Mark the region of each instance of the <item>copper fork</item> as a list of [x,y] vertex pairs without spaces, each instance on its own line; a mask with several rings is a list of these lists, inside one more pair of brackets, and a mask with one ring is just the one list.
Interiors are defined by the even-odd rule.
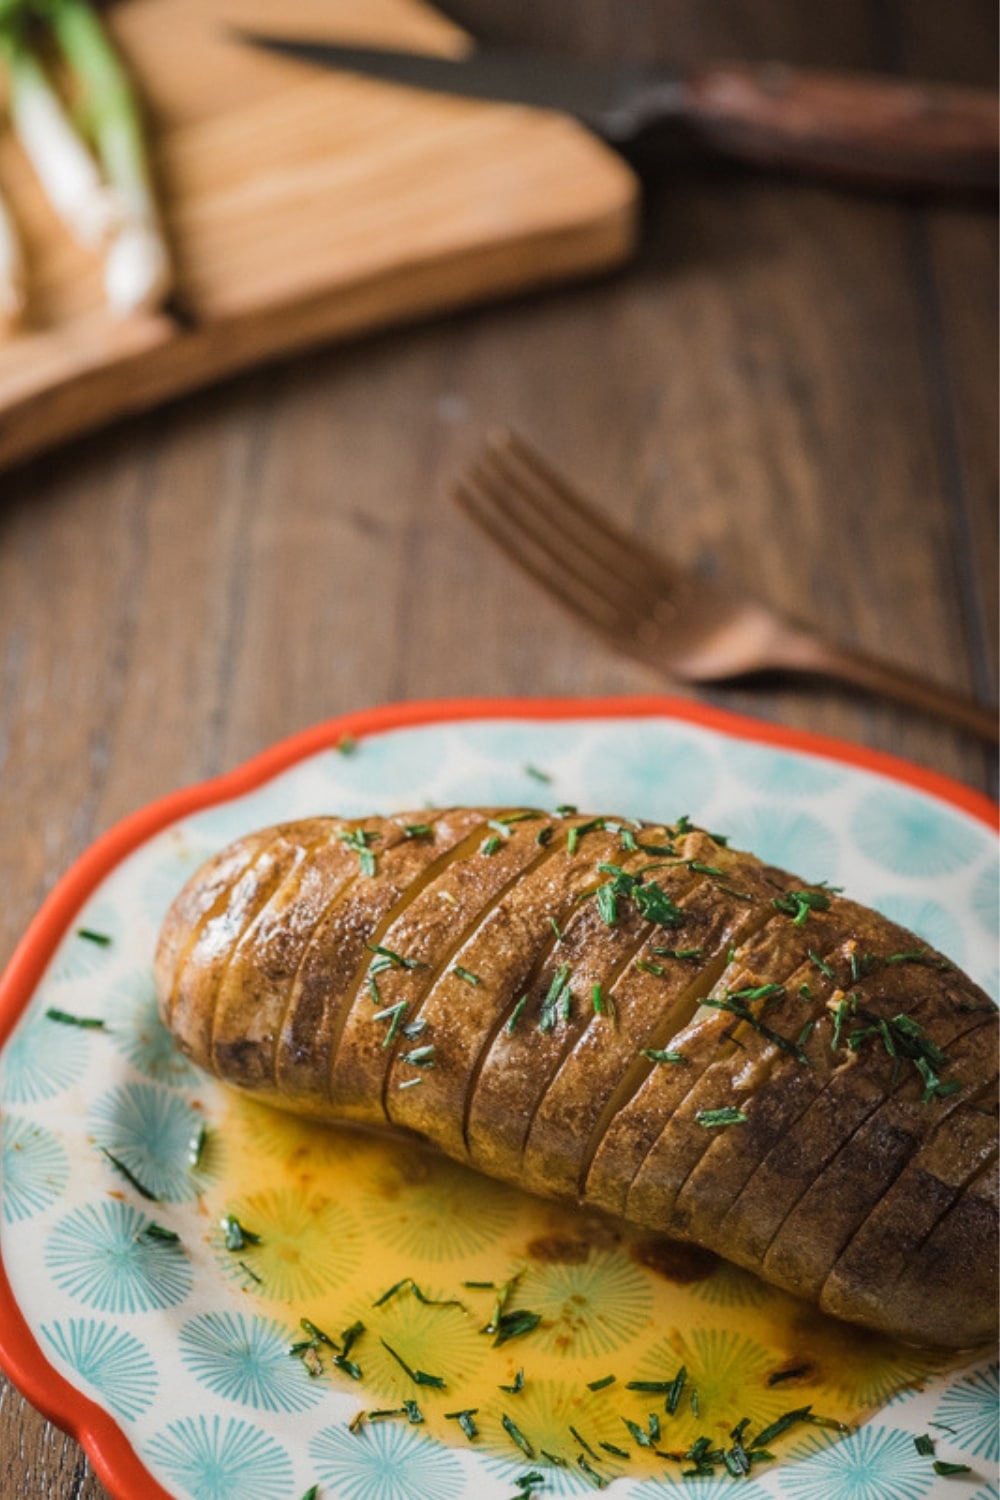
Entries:
[[524,440],[508,430],[492,434],[475,463],[456,483],[453,496],[464,512],[510,559],[615,648],[685,683],[715,682],[778,669],[829,678],[917,707],[996,743],[999,737],[997,711],[911,672],[829,640],[733,588],[690,571],[634,540],[596,510]]

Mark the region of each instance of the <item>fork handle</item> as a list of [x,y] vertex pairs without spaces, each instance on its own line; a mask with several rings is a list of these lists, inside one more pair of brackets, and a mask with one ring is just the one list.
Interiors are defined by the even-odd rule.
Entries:
[[802,70],[781,65],[723,64],[704,71],[685,84],[683,114],[694,131],[716,151],[765,167],[790,170],[895,189],[956,189],[997,191],[997,99],[990,91],[853,74]]
[[1000,742],[1000,715],[997,710],[927,679],[923,676],[895,666],[873,656],[831,644],[806,632],[784,637],[781,665],[790,669],[816,674],[857,686],[875,695],[887,697],[927,712],[994,743]]

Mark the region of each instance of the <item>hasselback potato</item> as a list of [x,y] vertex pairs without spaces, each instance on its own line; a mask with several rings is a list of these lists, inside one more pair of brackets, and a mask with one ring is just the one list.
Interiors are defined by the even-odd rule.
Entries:
[[970,980],[916,938],[869,909],[769,866],[682,820],[672,826],[518,809],[459,809],[352,820],[321,817],[256,831],[210,860],[181,891],[164,923],[155,963],[161,1014],[185,1054],[226,1082],[297,1114],[407,1133],[488,1174],[544,1195],[601,1208],[634,1225],[707,1248],[844,1319],[921,1343],[965,1348],[994,1333],[997,1259],[996,1007]]

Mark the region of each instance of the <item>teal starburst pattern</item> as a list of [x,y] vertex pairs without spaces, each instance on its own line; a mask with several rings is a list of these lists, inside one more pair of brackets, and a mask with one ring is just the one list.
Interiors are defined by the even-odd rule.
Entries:
[[289,1358],[288,1348],[296,1336],[274,1321],[223,1312],[208,1312],[194,1317],[182,1327],[177,1340],[182,1360],[195,1377],[217,1396],[268,1412],[294,1412],[306,1410],[322,1399],[322,1388],[308,1373],[301,1361]]
[[1000,1456],[1000,1436],[998,1432],[998,1404],[1000,1400],[1000,1367],[995,1362],[989,1368],[977,1371],[954,1383],[942,1398],[935,1412],[934,1421],[949,1430],[947,1434],[950,1441],[961,1447],[963,1453],[995,1463]]
[[157,1393],[158,1377],[155,1364],[143,1344],[132,1334],[101,1320],[74,1317],[42,1326],[42,1333],[63,1361],[101,1394],[114,1414],[127,1420],[134,1420],[150,1407]]
[[648,724],[639,729],[618,729],[613,736],[596,738],[583,762],[584,806],[599,812],[607,810],[626,816],[673,819],[686,811],[697,819],[697,810],[705,806],[713,794],[719,776],[715,748],[706,740],[673,727]]
[[883,787],[865,796],[856,808],[852,823],[853,838],[873,862],[897,875],[936,877],[958,870],[976,858],[983,846],[983,840],[962,815],[934,805],[928,797],[914,795],[906,791]]
[[56,1284],[69,1295],[98,1311],[122,1314],[174,1306],[184,1301],[191,1289],[193,1272],[181,1244],[143,1237],[143,1232],[152,1221],[145,1213],[114,1198],[95,1203],[88,1203],[68,1213],[54,1228],[46,1244],[46,1264]]
[[937,1481],[929,1460],[915,1452],[912,1433],[868,1424],[849,1436],[832,1443],[820,1436],[811,1436],[791,1448],[789,1457],[795,1460],[782,1468],[779,1475],[781,1493],[797,1500],[917,1500],[931,1492]]
[[995,937],[1000,909],[1000,863],[992,856],[980,872],[973,885],[970,903],[972,909],[983,928],[991,937]]
[[456,1164],[421,1153],[401,1152],[391,1167],[375,1176],[364,1202],[364,1214],[380,1241],[397,1252],[431,1262],[467,1260],[495,1243],[513,1219],[518,1203],[516,1192]]
[[687,1289],[705,1303],[721,1307],[757,1307],[775,1298],[776,1291],[751,1272],[728,1262],[720,1261],[711,1274],[702,1280],[689,1285]]
[[110,991],[107,1006],[108,1034],[113,1045],[138,1071],[154,1082],[181,1087],[197,1087],[204,1076],[182,1055],[160,1019],[151,970],[139,970],[119,981]]
[[[566,1382],[532,1379],[529,1374],[522,1392],[477,1417],[480,1426],[482,1462],[489,1472],[513,1485],[526,1466],[509,1432],[502,1424],[502,1415],[509,1416],[540,1455],[544,1451],[564,1460],[565,1469],[542,1461],[530,1464],[545,1473],[544,1496],[593,1492],[593,1483],[577,1468],[577,1460],[584,1450],[572,1427],[587,1441],[599,1456],[593,1461],[604,1479],[616,1479],[626,1471],[623,1460],[598,1447],[604,1441],[628,1449],[632,1445],[615,1407],[600,1393],[590,1392],[579,1377]],[[646,1416],[637,1405],[636,1416],[645,1424]]]
[[844,782],[843,773],[828,762],[805,754],[780,751],[772,747],[734,740],[726,745],[726,768],[739,777],[741,781],[759,791],[784,797],[811,797],[829,792]]
[[326,1427],[313,1437],[309,1446],[310,1457],[321,1484],[340,1500],[457,1500],[466,1493],[462,1469],[456,1457],[435,1440],[418,1435],[397,1423],[368,1424],[359,1435],[350,1434],[343,1425]]
[[287,1451],[271,1436],[240,1419],[201,1415],[174,1421],[149,1441],[145,1455],[162,1474],[194,1500],[292,1500],[293,1469]]
[[960,927],[954,916],[940,902],[921,896],[903,892],[891,892],[875,897],[872,904],[876,909],[956,962],[963,962],[965,944]]
[[99,1099],[91,1111],[90,1123],[96,1142],[120,1160],[146,1188],[162,1200],[180,1202],[193,1198],[203,1185],[203,1173],[192,1170],[190,1162],[192,1143],[197,1140],[205,1118],[176,1093],[155,1084],[133,1083],[118,1087]]
[[629,1261],[619,1255],[593,1251],[583,1264],[559,1264],[530,1267],[518,1289],[516,1303],[541,1313],[543,1321],[531,1337],[542,1346],[573,1359],[608,1353],[622,1348],[638,1334],[652,1315],[653,1297],[647,1277]]
[[281,1301],[309,1300],[345,1282],[360,1261],[361,1237],[356,1218],[326,1195],[283,1188],[248,1194],[226,1208],[259,1237],[261,1242],[248,1244],[238,1256],[226,1249],[224,1232],[217,1226],[210,1241],[223,1273],[245,1287],[252,1286],[255,1295]]
[[725,827],[720,830],[728,836],[733,847],[752,851],[761,859],[793,872],[806,881],[837,880],[840,860],[838,842],[832,830],[809,813],[774,802],[761,802],[744,804],[725,818]]
[[69,1177],[68,1155],[56,1137],[43,1127],[12,1115],[0,1119],[0,1202],[4,1221],[8,1223],[19,1222],[42,1210],[65,1190]]
[[0,1055],[0,1101],[7,1108],[53,1099],[79,1080],[85,1069],[91,1046],[103,1044],[100,1034],[62,1025],[47,1018],[42,1008],[38,1008],[22,1021]]

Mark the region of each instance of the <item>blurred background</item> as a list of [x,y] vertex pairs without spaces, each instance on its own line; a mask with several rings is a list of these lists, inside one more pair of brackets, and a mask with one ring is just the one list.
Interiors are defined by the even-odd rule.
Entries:
[[[638,151],[641,205],[635,254],[593,276],[424,317],[414,305],[402,324],[267,362],[56,445],[13,431],[2,398],[26,372],[14,343],[0,346],[0,438],[42,449],[0,473],[0,964],[56,878],[103,829],[155,796],[229,768],[278,738],[337,713],[375,703],[442,696],[690,693],[594,639],[500,557],[448,500],[450,486],[494,425],[519,429],[630,532],[711,576],[723,577],[836,636],[995,703],[997,663],[997,230],[993,203],[860,192],[733,167],[672,164]],[[448,0],[439,10],[483,42],[696,67],[720,59],[767,60],[996,87],[997,13],[986,0],[843,0],[831,7],[793,0]],[[773,680],[698,691],[703,700],[894,752],[983,790],[996,790],[993,748],[923,715],[839,688]],[[98,1500],[103,1493],[79,1450],[0,1381],[0,1492],[6,1500]],[[56,396],[32,394],[28,420],[57,428],[77,388],[71,380]],[[213,103],[210,69],[187,71],[190,119]],[[292,92],[319,87],[308,67],[262,59]],[[130,17],[158,0],[125,0],[109,12],[127,57]],[[219,12],[277,26],[284,6],[220,7]],[[158,82],[139,77],[156,162]],[[186,266],[179,255],[177,303],[183,328]],[[168,161],[163,211],[169,240],[172,209]],[[165,338],[157,319],[128,338]],[[329,201],[331,245],[339,234],[338,201]]]

